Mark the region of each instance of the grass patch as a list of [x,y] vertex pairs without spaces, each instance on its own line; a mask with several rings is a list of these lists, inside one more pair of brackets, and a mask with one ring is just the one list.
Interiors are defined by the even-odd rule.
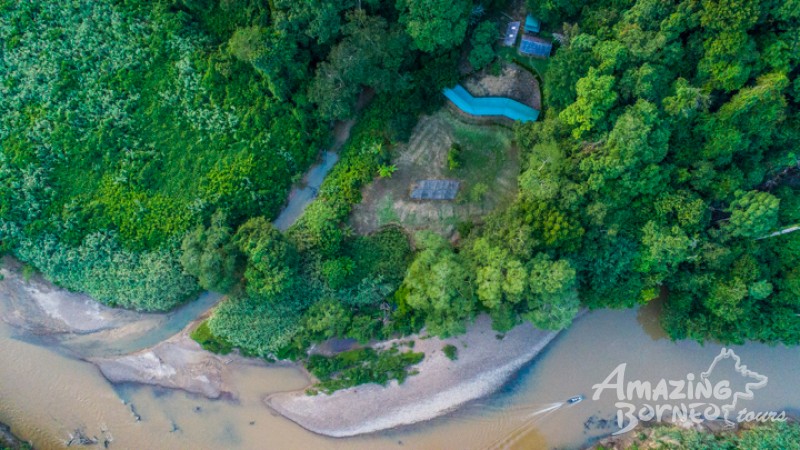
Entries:
[[511,146],[512,140],[511,133],[507,130],[497,127],[478,126],[464,123],[450,115],[446,115],[446,119],[453,128],[453,137],[458,146],[458,164],[451,170],[447,171],[464,183],[460,191],[469,196],[469,201],[474,202],[471,197],[476,195],[470,191],[476,186],[481,185],[489,187],[494,185],[500,177],[504,166],[510,156],[508,151]]
[[542,59],[526,56],[519,53],[517,47],[502,47],[496,51],[499,56],[507,61],[515,63],[519,65],[538,77],[540,84],[549,64],[549,59]]
[[415,374],[408,371],[409,366],[419,363],[424,357],[424,353],[406,352],[400,352],[396,347],[383,351],[377,351],[371,348],[362,348],[341,353],[333,357],[326,357],[318,355],[312,355],[307,362],[307,369],[321,381],[308,390],[307,394],[314,395],[320,391],[328,393],[362,384],[373,383],[385,385],[390,381],[395,379],[402,384],[408,376]]
[[202,348],[213,353],[225,355],[229,353],[233,350],[233,346],[225,340],[214,335],[209,328],[206,321],[203,321],[190,335],[191,338],[200,344]]
[[30,280],[36,272],[36,268],[33,266],[29,264],[25,264],[22,268],[21,274],[23,278],[23,279],[26,283],[30,281]]
[[394,201],[392,193],[388,193],[379,201],[378,208],[378,225],[381,227],[390,223],[396,223],[400,221],[400,217],[394,209]]
[[446,357],[452,361],[454,361],[458,359],[458,349],[454,345],[450,344],[444,346],[443,349],[442,349]]

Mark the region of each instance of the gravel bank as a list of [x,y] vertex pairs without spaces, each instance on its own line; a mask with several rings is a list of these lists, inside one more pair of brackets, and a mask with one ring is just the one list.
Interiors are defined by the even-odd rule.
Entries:
[[[423,351],[426,357],[416,368],[420,374],[408,378],[402,386],[394,382],[386,387],[373,384],[359,386],[326,395],[308,396],[302,391],[274,394],[265,399],[266,404],[275,411],[313,432],[331,437],[345,437],[378,431],[428,420],[448,413],[470,401],[490,394],[502,386],[524,365],[535,357],[557,336],[557,332],[538,330],[529,324],[520,325],[498,340],[496,332],[491,329],[491,320],[486,316],[481,316],[468,330],[466,334],[448,339],[416,337],[414,351]],[[445,356],[442,349],[447,343],[458,347],[458,360],[452,361]]]

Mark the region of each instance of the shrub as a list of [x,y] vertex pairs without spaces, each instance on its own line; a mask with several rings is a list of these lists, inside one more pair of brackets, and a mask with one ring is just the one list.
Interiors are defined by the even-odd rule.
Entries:
[[452,171],[456,170],[461,167],[461,148],[458,143],[453,143],[449,149],[447,154],[448,170]]
[[448,344],[443,347],[443,351],[446,357],[452,361],[454,361],[458,359],[458,348],[451,344]]
[[384,385],[393,379],[402,384],[409,375],[408,367],[418,363],[424,358],[424,353],[406,352],[401,353],[395,348],[381,351],[377,351],[371,348],[364,348],[344,352],[332,358],[312,354],[307,363],[307,367],[312,374],[321,381],[313,387],[328,393],[362,384],[373,383]]
[[233,348],[231,344],[213,334],[208,326],[207,321],[203,321],[190,335],[191,338],[200,344],[202,348],[213,353],[225,355],[231,352]]

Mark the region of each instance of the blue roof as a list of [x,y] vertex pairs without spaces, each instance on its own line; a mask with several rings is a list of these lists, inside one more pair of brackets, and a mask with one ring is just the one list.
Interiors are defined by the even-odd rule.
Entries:
[[522,53],[545,58],[549,57],[552,47],[552,43],[543,39],[531,36],[523,36],[519,49]]
[[534,17],[529,13],[526,18],[525,25],[525,31],[527,32],[538,33],[540,30],[540,21]]
[[524,122],[534,121],[538,119],[539,111],[512,99],[500,97],[482,97],[478,98],[474,97],[465,89],[461,85],[457,85],[451,89],[445,89],[444,94],[450,101],[463,111],[469,114],[477,116],[503,116],[515,121],[518,120]]

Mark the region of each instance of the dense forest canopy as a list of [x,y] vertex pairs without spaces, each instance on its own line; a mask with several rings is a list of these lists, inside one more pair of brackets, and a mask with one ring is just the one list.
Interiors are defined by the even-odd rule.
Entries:
[[[441,87],[432,77],[450,81],[455,68],[453,57],[429,66],[428,73],[415,72],[421,52],[409,48],[411,40],[394,5],[373,1],[265,2],[244,0],[139,2],[110,0],[97,2],[0,2],[0,78],[0,244],[68,288],[88,292],[100,300],[125,307],[150,310],[168,309],[190,297],[198,288],[196,281],[185,273],[179,261],[193,265],[186,253],[193,244],[180,242],[197,226],[236,227],[253,217],[273,218],[285,201],[289,185],[304,171],[328,142],[329,119],[352,118],[359,92],[367,86],[378,92],[410,92],[405,110],[418,110],[422,96]],[[222,286],[202,280],[201,287],[226,288]],[[207,258],[202,264],[211,269],[215,258]],[[429,30],[444,35],[449,30]]]
[[[796,261],[800,236],[792,234],[764,239],[770,233],[796,224],[800,217],[796,192],[800,130],[800,80],[797,75],[800,58],[800,3],[759,1],[681,1],[640,0],[633,2],[530,2],[530,7],[549,20],[566,22],[567,43],[559,49],[545,75],[546,121],[518,130],[521,142],[530,142],[529,167],[521,177],[522,191],[519,203],[502,217],[526,226],[525,212],[534,206],[569,218],[557,233],[569,244],[552,246],[529,239],[529,244],[566,257],[577,267],[582,302],[591,307],[620,307],[648,301],[663,292],[666,299],[664,325],[673,337],[711,338],[737,342],[748,339],[797,343],[800,339]],[[579,247],[570,250],[568,237],[575,227],[582,231]],[[515,228],[501,225],[487,235],[499,238]]]
[[[35,3],[0,1],[0,245],[63,285],[116,305],[144,310],[169,310],[202,288],[231,292],[206,325],[203,340],[264,357],[297,355],[312,342],[343,335],[366,341],[419,330],[445,335],[461,332],[475,314],[490,313],[499,332],[525,320],[547,330],[564,328],[581,307],[629,307],[663,297],[663,324],[673,338],[800,343],[800,271],[793,266],[800,251],[800,233],[772,234],[800,223],[797,146],[800,141],[800,3],[796,0],[680,0],[529,1],[528,8],[560,39],[542,73],[543,111],[539,122],[514,127],[524,162],[515,201],[476,224],[459,224],[459,240],[392,227],[360,237],[346,223],[364,188],[392,161],[397,143],[407,140],[418,116],[442,106],[441,88],[457,83],[460,68],[492,68],[508,2],[478,4],[463,0],[338,1],[164,0],[143,6],[133,1],[76,1],[65,5],[50,0]],[[285,200],[288,187],[328,143],[332,120],[358,119],[336,165],[302,218],[284,234],[269,223]]]

